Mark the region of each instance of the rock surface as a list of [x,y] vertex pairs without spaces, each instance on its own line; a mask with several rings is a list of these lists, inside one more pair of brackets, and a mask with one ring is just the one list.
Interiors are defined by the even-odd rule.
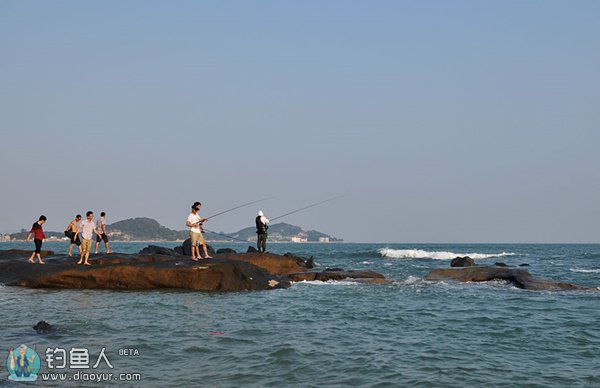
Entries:
[[283,256],[269,253],[223,253],[214,255],[214,259],[195,261],[168,248],[149,246],[137,254],[127,254],[113,253],[109,255],[91,255],[90,266],[77,265],[77,258],[48,252],[43,258],[47,264],[43,265],[28,263],[29,251],[12,250],[8,251],[0,251],[0,283],[10,286],[22,286],[36,288],[141,290],[170,288],[203,291],[224,291],[265,290],[290,287],[290,281],[313,280],[327,281],[349,279],[362,282],[379,283],[386,281],[383,275],[370,271],[327,270],[321,273],[308,271],[310,266],[303,258],[292,255]]
[[447,269],[435,269],[425,276],[425,280],[434,281],[453,280],[463,282],[479,282],[495,280],[505,280],[509,281],[519,288],[534,290],[593,290],[593,289],[566,283],[535,277],[525,270],[521,269],[490,266],[476,266],[474,267]]
[[451,267],[469,267],[478,265],[474,262],[474,260],[467,256],[463,257],[458,257],[454,258],[451,262]]

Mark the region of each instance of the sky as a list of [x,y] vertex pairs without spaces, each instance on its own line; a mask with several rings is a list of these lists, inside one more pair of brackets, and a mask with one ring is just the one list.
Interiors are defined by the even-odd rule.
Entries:
[[205,217],[259,198],[275,198],[211,219],[205,227],[230,233],[252,225],[258,209],[273,217],[334,196],[343,197],[280,220],[355,242],[457,243],[472,242],[600,242],[600,1],[277,1],[0,1],[0,233],[29,228],[41,213],[48,217],[46,230],[62,231],[76,213],[107,211],[107,223],[134,217],[152,217],[167,227],[182,230],[193,201],[201,201]]

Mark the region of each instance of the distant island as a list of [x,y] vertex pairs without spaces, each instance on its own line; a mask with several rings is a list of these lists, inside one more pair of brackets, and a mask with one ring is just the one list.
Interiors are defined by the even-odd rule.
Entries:
[[[163,226],[156,220],[144,217],[137,217],[116,222],[107,226],[108,235],[111,240],[124,242],[131,241],[183,241],[189,237],[189,230],[176,231]],[[315,230],[304,231],[301,227],[284,223],[269,225],[268,233],[270,242],[339,242],[343,240]],[[230,242],[243,241],[254,242],[256,238],[256,227],[248,227],[233,233],[217,232],[204,232],[205,239],[210,242]],[[25,240],[29,231],[21,228],[21,232],[0,236],[0,241],[6,241]],[[66,238],[62,232],[54,232],[45,232],[49,240],[59,240]]]

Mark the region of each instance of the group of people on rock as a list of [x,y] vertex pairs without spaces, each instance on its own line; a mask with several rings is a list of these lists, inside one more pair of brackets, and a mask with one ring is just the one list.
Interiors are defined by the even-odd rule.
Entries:
[[[86,219],[82,221],[82,216],[78,213],[63,233],[71,240],[67,255],[72,256],[73,247],[78,246],[80,259],[76,264],[90,265],[89,260],[94,234],[96,235],[95,254],[97,254],[100,242],[104,242],[107,255],[110,251],[108,237],[106,231],[106,212],[101,212],[98,222],[94,223],[94,214],[91,210],[86,215]],[[200,253],[200,245],[204,254],[204,259],[211,259],[203,235],[204,231],[202,225],[209,219],[202,217],[198,214],[202,207],[201,203],[197,201],[192,205],[192,209],[186,221],[186,226],[190,229],[191,251],[191,260],[196,261],[203,259]],[[42,214],[33,225],[25,241],[29,241],[33,235],[35,245],[35,249],[29,259],[29,263],[35,263],[36,256],[40,264],[45,264],[41,257],[41,249],[45,236],[42,226],[48,219]],[[266,253],[267,232],[269,221],[260,210],[255,220],[257,232],[257,247],[259,252]]]
[[[108,236],[106,230],[106,213],[102,211],[100,217],[96,223],[94,221],[94,214],[91,210],[86,213],[86,219],[82,221],[82,217],[79,213],[75,217],[69,224],[64,232],[65,236],[70,239],[70,244],[67,255],[72,256],[73,247],[76,245],[79,250],[79,260],[77,264],[91,265],[89,262],[89,256],[91,251],[94,234],[96,235],[95,254],[98,253],[100,242],[103,241],[108,255],[110,251]],[[29,241],[33,235],[35,247],[34,251],[29,259],[29,263],[35,263],[35,258],[37,257],[39,264],[45,264],[41,257],[41,249],[45,236],[42,225],[46,222],[47,218],[43,214],[33,225],[25,241]]]

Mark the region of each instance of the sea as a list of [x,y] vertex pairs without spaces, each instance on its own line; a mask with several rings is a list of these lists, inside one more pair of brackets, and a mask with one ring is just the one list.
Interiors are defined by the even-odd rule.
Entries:
[[[266,291],[207,293],[176,290],[124,291],[31,289],[0,286],[0,386],[12,386],[4,361],[9,349],[25,344],[39,355],[41,368],[36,383],[41,386],[224,387],[320,387],[324,386],[399,387],[600,387],[600,288],[600,244],[354,244],[350,243],[300,244],[270,243],[269,251],[315,258],[319,270],[332,267],[378,271],[391,281],[386,284],[364,284],[347,281],[294,283],[291,288]],[[501,262],[513,266],[528,264],[525,269],[533,275],[595,288],[591,291],[535,291],[519,289],[502,280],[479,283],[429,282],[422,279],[433,268],[448,268],[453,257],[467,255],[483,266]],[[113,243],[111,247],[114,252],[136,253],[150,243]],[[57,328],[48,334],[37,334],[31,327],[44,319]],[[3,242],[0,249],[32,249],[32,243]],[[45,243],[44,248],[65,254],[67,243]],[[222,243],[212,245],[246,251],[247,243]],[[174,248],[177,243],[151,243]]]

